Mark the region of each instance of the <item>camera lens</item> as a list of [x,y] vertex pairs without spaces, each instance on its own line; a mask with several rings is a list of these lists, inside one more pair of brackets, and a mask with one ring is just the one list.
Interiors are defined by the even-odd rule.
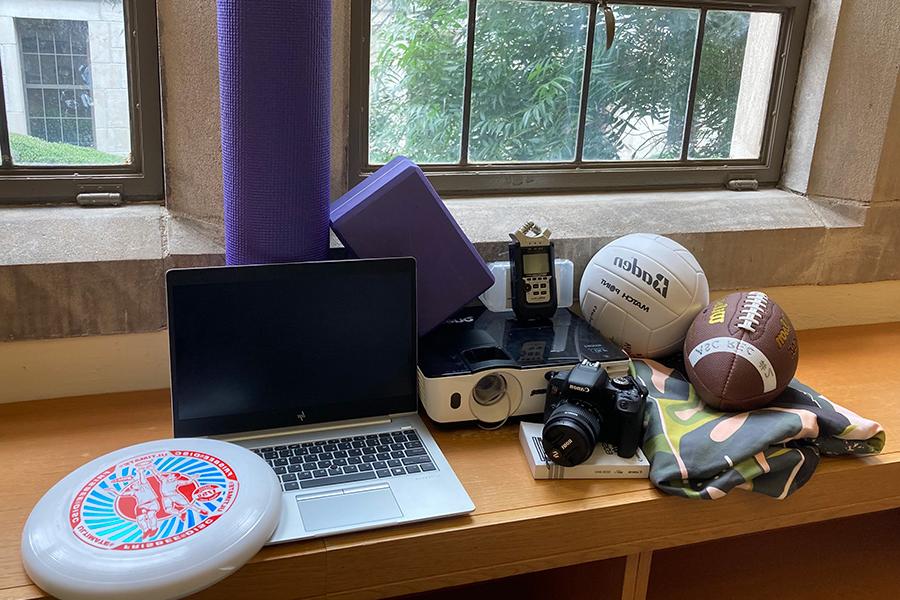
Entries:
[[569,467],[582,463],[592,454],[596,446],[600,433],[601,422],[597,415],[577,403],[563,403],[554,409],[546,420],[542,435],[542,443],[546,454],[554,463]]
[[495,374],[490,374],[483,377],[477,382],[473,392],[473,396],[476,402],[483,406],[490,406],[498,402],[507,392],[507,385],[506,381],[501,375]]

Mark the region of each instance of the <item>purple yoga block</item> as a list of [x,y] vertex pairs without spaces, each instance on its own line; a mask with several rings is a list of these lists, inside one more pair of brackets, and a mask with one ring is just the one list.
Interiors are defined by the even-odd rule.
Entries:
[[491,286],[494,280],[484,261],[454,219],[419,167],[405,157],[397,157],[332,204],[331,227],[344,246],[359,258],[413,256],[417,263],[418,321],[419,336],[425,334]]

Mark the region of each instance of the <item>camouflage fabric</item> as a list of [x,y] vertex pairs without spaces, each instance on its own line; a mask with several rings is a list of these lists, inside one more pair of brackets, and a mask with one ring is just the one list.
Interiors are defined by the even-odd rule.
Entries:
[[794,379],[787,390],[767,407],[743,413],[722,413],[705,406],[682,374],[651,360],[634,360],[632,370],[649,389],[643,450],[651,464],[650,479],[661,491],[690,498],[717,499],[737,487],[783,499],[810,480],[821,456],[849,455],[862,456],[879,453],[885,444],[885,433],[880,425],[829,401],[825,397]]

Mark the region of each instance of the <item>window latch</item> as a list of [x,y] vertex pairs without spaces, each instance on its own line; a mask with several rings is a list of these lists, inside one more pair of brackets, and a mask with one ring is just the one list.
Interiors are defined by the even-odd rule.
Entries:
[[726,189],[733,191],[756,191],[759,187],[758,180],[754,178],[748,178],[744,179],[735,179],[729,180],[726,184]]
[[121,194],[117,192],[103,192],[101,193],[81,193],[76,196],[76,201],[78,205],[87,207],[106,206],[119,206],[122,202]]

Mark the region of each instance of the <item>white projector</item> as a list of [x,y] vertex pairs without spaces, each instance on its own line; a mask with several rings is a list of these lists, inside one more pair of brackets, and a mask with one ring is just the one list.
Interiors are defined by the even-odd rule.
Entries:
[[511,416],[540,413],[544,411],[548,372],[570,370],[583,359],[600,362],[611,378],[628,374],[629,358],[625,353],[594,330],[583,320],[566,309],[559,309],[552,319],[524,322],[518,321],[512,313],[494,313],[480,307],[462,311],[419,340],[418,372],[419,396],[427,414],[434,422],[445,423],[476,420],[488,424],[500,423]]

